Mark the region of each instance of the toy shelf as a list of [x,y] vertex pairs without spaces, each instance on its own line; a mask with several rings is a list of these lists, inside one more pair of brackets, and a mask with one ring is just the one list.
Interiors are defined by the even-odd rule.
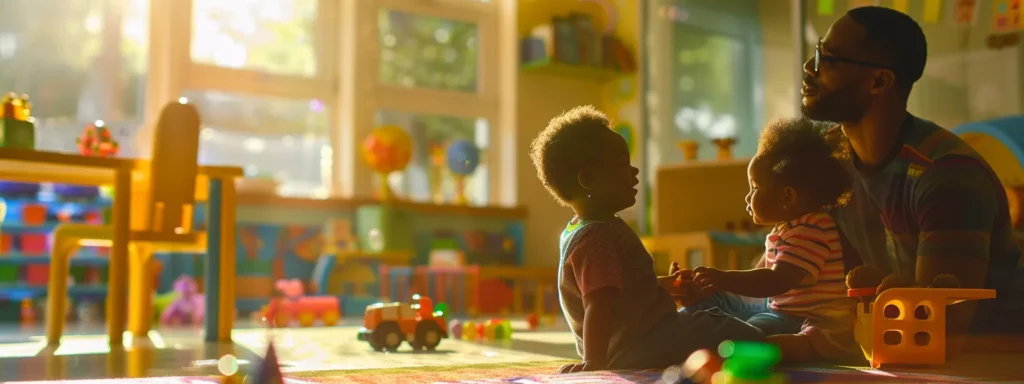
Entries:
[[[28,298],[36,298],[45,296],[47,292],[47,286],[35,286],[19,283],[13,284],[0,284],[0,299],[17,300]],[[106,284],[82,284],[68,287],[68,295],[72,297],[90,296],[91,297],[105,297],[107,293],[107,288]]]
[[[6,253],[0,254],[0,265],[46,265],[50,264],[50,258],[48,254],[25,254],[21,252],[11,251]],[[76,254],[70,261],[72,265],[81,266],[107,266],[109,263],[109,259],[98,255],[94,250],[82,248]]]
[[562,77],[573,77],[589,79],[597,81],[608,81],[628,75],[628,73],[605,68],[592,66],[560,63],[549,58],[545,58],[524,63],[520,65],[520,73],[528,73],[545,74]]

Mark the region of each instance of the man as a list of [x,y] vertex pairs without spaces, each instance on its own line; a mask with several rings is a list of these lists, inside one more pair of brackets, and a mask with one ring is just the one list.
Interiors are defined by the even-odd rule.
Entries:
[[850,150],[856,188],[852,204],[834,213],[847,242],[847,256],[860,257],[866,264],[914,278],[919,285],[927,286],[936,275],[953,274],[964,288],[991,288],[997,290],[997,299],[959,305],[949,310],[950,332],[961,333],[970,327],[977,332],[1024,333],[1024,284],[1019,247],[1014,243],[1005,190],[989,166],[971,147],[954,134],[933,123],[911,115],[905,108],[913,85],[922,76],[927,56],[926,40],[920,27],[908,16],[886,7],[856,7],[834,23],[817,46],[813,57],[804,64],[805,76],[802,89],[804,114],[814,120],[837,122],[841,127],[832,131]]

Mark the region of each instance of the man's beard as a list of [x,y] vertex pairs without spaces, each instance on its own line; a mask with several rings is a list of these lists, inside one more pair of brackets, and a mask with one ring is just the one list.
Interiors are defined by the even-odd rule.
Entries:
[[850,97],[851,92],[835,91],[825,93],[819,89],[817,94],[812,98],[810,106],[806,103],[801,106],[801,113],[807,118],[813,120],[839,123],[846,122],[858,121],[864,116],[864,109],[858,101],[854,97]]

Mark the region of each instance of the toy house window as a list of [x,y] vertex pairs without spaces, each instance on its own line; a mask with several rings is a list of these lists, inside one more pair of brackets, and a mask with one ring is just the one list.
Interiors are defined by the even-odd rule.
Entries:
[[0,90],[29,94],[34,105],[32,114],[36,119],[36,142],[39,149],[62,152],[78,152],[75,140],[85,126],[97,120],[103,120],[119,142],[121,155],[134,156],[135,150],[132,139],[142,121],[148,66],[148,48],[149,0],[4,0],[0,19]]

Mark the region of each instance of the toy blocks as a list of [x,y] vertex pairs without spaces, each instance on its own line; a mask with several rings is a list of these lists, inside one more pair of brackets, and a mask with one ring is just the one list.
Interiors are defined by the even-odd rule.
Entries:
[[34,123],[30,117],[31,104],[28,99],[28,95],[23,95],[19,96],[13,93],[8,93],[0,102],[0,147],[11,148],[35,149],[35,128]]

